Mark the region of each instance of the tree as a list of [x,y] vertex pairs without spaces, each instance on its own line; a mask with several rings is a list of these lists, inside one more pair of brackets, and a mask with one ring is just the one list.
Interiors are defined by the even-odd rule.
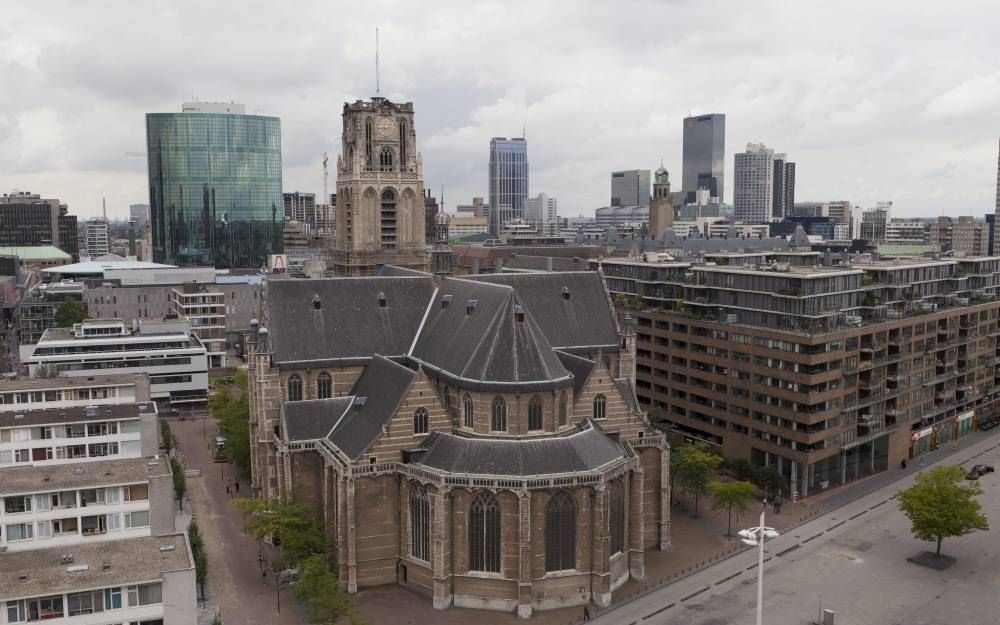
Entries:
[[169,455],[173,447],[173,438],[171,429],[169,424],[166,420],[161,420],[160,425],[162,444],[166,454]]
[[186,481],[183,468],[175,456],[170,456],[169,458],[172,470],[175,498],[178,502],[182,511],[183,509],[183,499],[186,492]]
[[695,499],[694,516],[698,516],[698,506],[700,497],[706,493],[709,485],[715,478],[717,472],[723,461],[721,457],[709,451],[707,445],[703,443],[699,443],[683,447],[678,452],[680,456],[675,467],[677,481],[689,492],[693,494]]
[[295,597],[305,604],[309,622],[316,625],[335,625],[343,616],[349,616],[352,623],[356,622],[353,616],[353,604],[327,563],[324,555],[314,554],[304,559],[299,566],[299,580],[294,589]]
[[980,484],[976,481],[965,482],[963,468],[956,466],[939,466],[917,474],[915,484],[899,494],[900,508],[911,521],[913,535],[921,540],[936,541],[936,556],[940,557],[942,540],[946,537],[960,537],[977,529],[988,530],[988,521],[975,497],[983,493]]
[[188,528],[188,536],[194,561],[196,574],[196,582],[199,588],[199,594],[202,599],[204,598],[204,584],[207,578],[207,556],[204,549],[204,542],[201,536],[196,522],[192,520]]
[[57,365],[47,363],[43,363],[36,366],[34,372],[34,377],[45,379],[56,378],[61,376],[61,372]]
[[755,498],[756,488],[749,482],[736,481],[732,482],[716,481],[710,484],[708,489],[713,499],[712,510],[727,510],[727,537],[731,535],[732,511],[736,510],[738,520],[739,514],[749,509]]
[[68,295],[56,311],[54,317],[57,327],[64,328],[70,328],[75,324],[83,321],[88,318],[86,310],[82,304]]
[[754,483],[764,492],[766,497],[780,494],[782,486],[784,485],[784,478],[775,465],[769,465],[756,468],[754,475]]
[[258,499],[239,498],[232,501],[233,505],[247,513],[251,517],[247,524],[248,531],[258,539],[269,537],[281,546],[282,552],[281,567],[295,566],[308,557],[317,554],[325,556],[328,548],[322,521],[306,505]]
[[218,422],[220,433],[227,439],[225,452],[227,459],[233,462],[240,474],[246,478],[250,473],[250,448],[249,411],[247,387],[247,372],[240,370],[235,375],[235,386],[220,386],[209,399],[209,409]]

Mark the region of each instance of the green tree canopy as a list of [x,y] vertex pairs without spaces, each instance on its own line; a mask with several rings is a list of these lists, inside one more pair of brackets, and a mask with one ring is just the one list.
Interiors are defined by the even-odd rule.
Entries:
[[295,597],[305,604],[309,622],[315,625],[335,625],[343,617],[348,616],[351,623],[357,622],[353,616],[353,606],[351,600],[327,565],[325,557],[319,554],[314,554],[304,559],[299,566],[299,580],[294,589]]
[[915,484],[899,494],[900,508],[911,521],[913,534],[917,539],[937,542],[936,555],[940,556],[941,544],[944,538],[963,536],[977,529],[988,530],[988,520],[981,510],[981,505],[975,498],[983,492],[978,481],[964,481],[964,470],[957,466],[938,466],[917,474]]
[[219,386],[209,399],[209,409],[218,422],[220,432],[226,439],[225,457],[233,462],[243,477],[249,477],[251,460],[249,422],[249,411],[247,387],[247,372],[240,370],[235,375],[235,386]]
[[57,327],[64,328],[72,327],[75,323],[79,323],[88,318],[85,307],[79,302],[71,297],[67,296],[56,311],[54,317]]
[[681,484],[687,491],[692,493],[695,499],[694,515],[697,516],[700,497],[707,492],[709,484],[716,479],[716,474],[723,461],[721,457],[709,451],[706,443],[698,443],[693,445],[684,446],[675,452],[679,455],[674,466],[677,482]]
[[744,512],[751,507],[756,498],[756,490],[752,483],[740,481],[727,482],[721,481],[715,481],[710,484],[708,489],[713,501],[712,506],[713,510],[727,510],[727,536],[731,535],[732,514],[735,509],[738,518],[740,513]]
[[278,539],[282,552],[282,561],[280,565],[284,567],[297,565],[311,555],[321,555],[325,558],[328,548],[322,521],[305,505],[258,499],[239,498],[232,501],[234,505],[248,514],[249,518],[247,525],[248,531],[258,539],[269,537]]
[[775,465],[771,464],[766,466],[755,468],[753,481],[768,497],[780,494],[782,487],[785,483],[785,479]]

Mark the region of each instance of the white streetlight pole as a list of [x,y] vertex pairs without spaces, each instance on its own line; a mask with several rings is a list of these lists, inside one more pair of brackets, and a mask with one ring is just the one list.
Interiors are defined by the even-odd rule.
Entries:
[[777,531],[765,525],[766,499],[760,517],[760,526],[739,531],[738,534],[744,544],[758,547],[758,572],[756,618],[756,625],[763,625],[762,617],[763,595],[763,577],[764,555],[764,546],[765,538],[775,538],[779,535]]

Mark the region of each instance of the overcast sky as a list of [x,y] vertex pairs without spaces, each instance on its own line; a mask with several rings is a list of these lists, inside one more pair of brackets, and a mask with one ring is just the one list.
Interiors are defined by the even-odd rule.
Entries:
[[797,162],[797,200],[848,200],[864,206],[891,199],[895,216],[981,215],[994,209],[1000,121],[1000,3],[891,1],[619,2],[472,1],[442,2],[27,2],[0,0],[0,191],[27,190],[67,201],[73,214],[95,215],[106,196],[109,215],[125,216],[128,204],[148,202],[145,159],[124,153],[145,151],[144,113],[178,111],[185,99],[238,101],[251,111],[281,117],[285,189],[322,193],[322,153],[339,154],[342,102],[374,95],[374,28],[381,26],[382,94],[394,100],[415,102],[418,150],[423,154],[425,183],[437,195],[444,184],[447,209],[487,193],[488,144],[491,136],[516,136],[527,126],[531,195],[544,191],[559,198],[560,215],[589,214],[609,201],[611,170],[658,167],[661,158],[680,189],[682,118],[689,113],[726,113],[726,202],[732,199],[733,153],[761,141]]

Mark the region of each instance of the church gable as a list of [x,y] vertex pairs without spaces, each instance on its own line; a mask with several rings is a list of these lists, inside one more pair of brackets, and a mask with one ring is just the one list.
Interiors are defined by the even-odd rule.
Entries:
[[418,446],[426,439],[430,432],[451,432],[453,424],[430,379],[421,371],[417,371],[411,385],[381,432],[365,454],[369,458],[375,457],[377,462],[395,462],[401,459],[401,450]]
[[614,379],[605,360],[600,358],[575,398],[573,414],[576,420],[591,419],[607,432],[618,432],[623,438],[632,438],[640,430],[649,431],[639,410],[629,383],[624,379]]

